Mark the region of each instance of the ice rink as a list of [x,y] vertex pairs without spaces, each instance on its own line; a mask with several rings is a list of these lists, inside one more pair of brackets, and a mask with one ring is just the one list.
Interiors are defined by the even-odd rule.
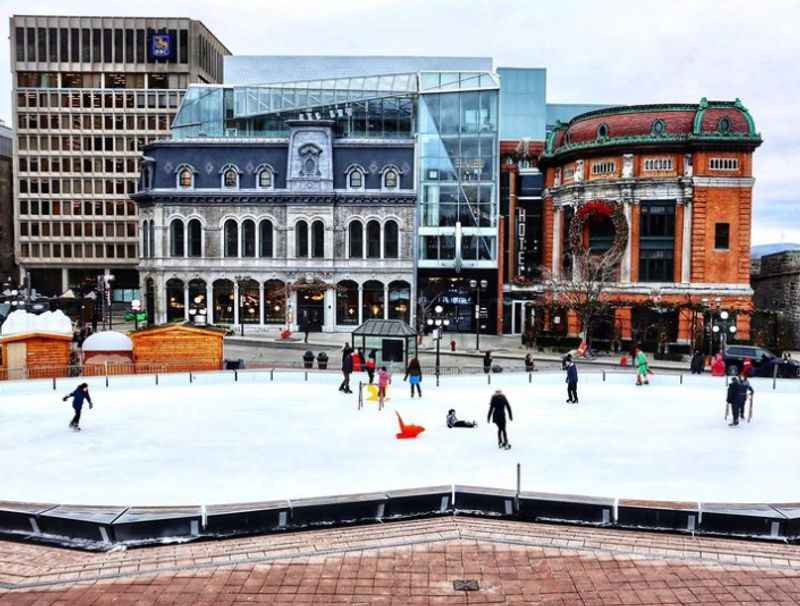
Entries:
[[[60,398],[77,385],[79,379],[59,379],[56,392],[48,381],[0,384],[0,500],[121,505],[206,504],[320,496],[456,483],[514,488],[516,462],[522,463],[522,490],[628,498],[745,502],[800,501],[800,381],[782,381],[774,392],[771,381],[757,379],[753,422],[731,430],[724,420],[724,379],[702,377],[655,375],[649,387],[634,387],[632,373],[609,374],[606,383],[599,372],[581,372],[579,406],[566,405],[563,373],[535,373],[529,385],[528,375],[494,374],[490,387],[485,376],[445,378],[438,389],[432,376],[424,377],[422,400],[410,400],[407,383],[397,376],[384,412],[368,401],[359,412],[356,397],[337,393],[338,375],[312,376],[306,384],[301,373],[281,373],[270,383],[268,372],[240,372],[236,383],[232,373],[200,374],[189,384],[187,375],[162,376],[157,387],[153,377],[111,377],[108,389],[103,378],[91,379],[94,410],[84,409],[81,433],[67,429],[73,409]],[[508,428],[512,451],[497,450],[495,427],[486,422],[489,398],[498,387],[508,396],[515,416]],[[428,428],[417,440],[397,440],[396,409],[406,421]],[[477,429],[447,429],[444,416],[452,406],[461,418],[480,422]]]

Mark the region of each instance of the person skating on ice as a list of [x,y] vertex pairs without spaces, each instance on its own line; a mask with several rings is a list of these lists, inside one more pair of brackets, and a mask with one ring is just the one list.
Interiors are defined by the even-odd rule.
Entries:
[[415,387],[420,398],[422,397],[420,384],[422,379],[422,374],[420,364],[417,358],[413,357],[409,363],[403,380],[409,379],[411,391],[411,398],[414,398]]
[[372,382],[373,384],[376,367],[376,350],[372,349],[369,353],[367,358],[365,364],[366,371],[368,375],[368,381],[371,386]]
[[382,409],[384,404],[384,400],[386,396],[388,385],[391,384],[391,376],[386,367],[382,366],[378,372],[378,387],[379,409]]
[[89,403],[89,408],[92,409],[93,405],[89,392],[88,385],[87,383],[81,383],[74,391],[62,398],[62,401],[67,401],[67,399],[72,398],[72,406],[75,412],[74,416],[69,425],[74,431],[80,431],[79,422],[80,422],[82,407],[85,400]]
[[477,423],[474,421],[468,421],[458,420],[455,409],[449,409],[446,419],[446,423],[448,428],[472,428],[477,427]]
[[748,396],[752,399],[754,391],[744,371],[740,371],[738,377],[734,378],[729,387],[729,401],[731,401],[731,407],[733,415],[733,420],[730,427],[739,426],[739,418],[744,419],[745,415],[745,406]]
[[349,344],[350,343],[345,343],[342,353],[342,366],[343,380],[339,387],[339,391],[347,394],[352,393],[350,387],[350,375],[353,370],[353,364],[352,357],[353,351]]
[[506,426],[506,410],[508,413],[508,420],[513,421],[513,417],[510,405],[507,399],[498,388],[495,392],[490,401],[489,411],[487,417],[487,423],[492,422],[497,426],[498,444],[498,448],[510,449],[511,447],[508,441]]
[[572,403],[577,404],[578,402],[577,388],[578,380],[578,376],[577,367],[569,354],[566,360],[566,375],[567,393],[568,397],[566,401],[568,403]]
[[649,383],[648,375],[650,371],[645,353],[637,346],[634,349],[634,359],[636,367],[636,385],[639,386],[643,384],[648,385]]
[[492,364],[492,358],[491,351],[487,350],[484,355],[483,362],[483,369],[485,374],[489,374],[491,372]]

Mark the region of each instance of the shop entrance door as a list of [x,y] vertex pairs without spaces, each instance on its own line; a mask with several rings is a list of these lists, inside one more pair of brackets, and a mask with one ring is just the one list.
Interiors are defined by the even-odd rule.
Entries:
[[325,291],[322,289],[310,288],[309,289],[299,290],[297,294],[298,304],[298,311],[297,322],[300,331],[317,332],[322,332],[324,321],[324,315]]
[[514,301],[512,309],[512,335],[522,335],[533,325],[535,318],[535,313],[533,303],[529,301]]

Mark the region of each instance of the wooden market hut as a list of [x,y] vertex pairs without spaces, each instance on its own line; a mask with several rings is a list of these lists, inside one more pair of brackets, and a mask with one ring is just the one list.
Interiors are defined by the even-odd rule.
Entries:
[[2,378],[12,380],[18,379],[59,377],[68,376],[69,371],[72,336],[59,333],[35,332],[18,333],[0,337],[0,347],[2,347]]
[[221,370],[223,366],[223,345],[224,331],[220,329],[173,323],[168,325],[145,328],[129,334],[133,343],[133,359],[138,372],[164,371]]

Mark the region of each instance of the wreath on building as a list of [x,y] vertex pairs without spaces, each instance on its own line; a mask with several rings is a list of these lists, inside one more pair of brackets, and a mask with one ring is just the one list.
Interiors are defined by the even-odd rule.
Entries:
[[610,248],[604,253],[604,257],[612,259],[621,257],[624,253],[629,235],[629,227],[621,204],[603,200],[593,200],[579,206],[570,224],[569,231],[569,240],[572,252],[577,255],[585,251],[583,244],[583,230],[588,222],[598,222],[605,218],[611,219],[614,230],[614,239]]

